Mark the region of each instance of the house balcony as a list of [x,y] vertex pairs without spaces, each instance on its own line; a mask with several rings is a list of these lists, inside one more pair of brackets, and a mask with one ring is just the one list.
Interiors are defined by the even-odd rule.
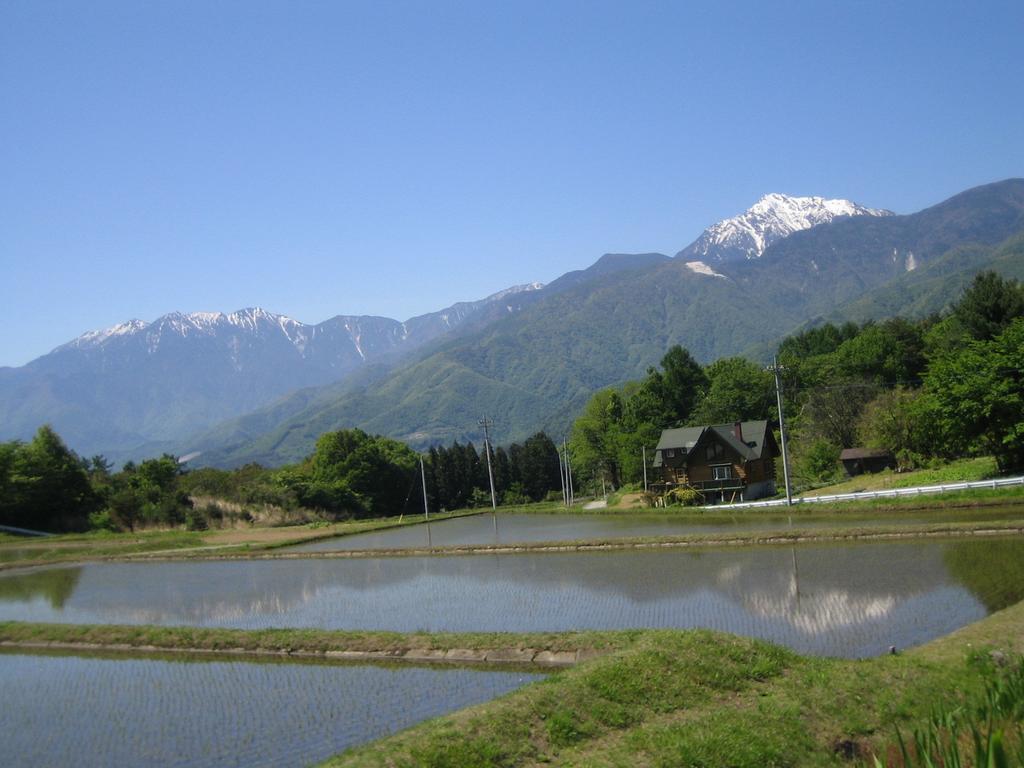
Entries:
[[729,478],[721,480],[712,480],[691,482],[690,486],[701,491],[743,491],[746,487],[746,483],[740,478]]

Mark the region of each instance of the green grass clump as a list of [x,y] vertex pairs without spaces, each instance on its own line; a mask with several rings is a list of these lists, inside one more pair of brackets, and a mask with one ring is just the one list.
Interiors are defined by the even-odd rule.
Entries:
[[884,750],[884,759],[874,754],[871,764],[875,767],[892,766],[908,768],[941,766],[945,768],[1007,768],[1024,764],[1024,656],[1008,661],[1002,653],[989,655],[975,654],[974,659],[985,679],[985,692],[975,701],[958,705],[943,704],[930,715],[924,724],[914,728],[909,738],[897,727],[895,742]]

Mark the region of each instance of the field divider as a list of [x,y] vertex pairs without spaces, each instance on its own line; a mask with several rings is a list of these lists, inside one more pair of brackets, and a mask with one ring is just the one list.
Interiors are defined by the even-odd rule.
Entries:
[[[346,663],[406,663],[420,665],[566,668],[629,645],[632,641],[629,633],[583,633],[581,638],[592,638],[595,642],[574,642],[575,633],[558,633],[546,636],[505,634],[497,638],[484,636],[479,643],[473,643],[473,636],[428,635],[392,633],[376,646],[363,635],[341,631],[234,630],[124,625],[89,625],[4,622],[0,624],[0,649],[136,655],[161,654],[288,659]],[[350,647],[357,643],[365,647]]]

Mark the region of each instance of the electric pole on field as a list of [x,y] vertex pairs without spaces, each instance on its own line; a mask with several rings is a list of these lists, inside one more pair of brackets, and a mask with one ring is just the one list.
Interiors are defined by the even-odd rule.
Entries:
[[642,446],[642,455],[643,473],[644,491],[647,492],[648,490],[648,478],[647,474],[646,453],[646,446]]
[[566,480],[566,486],[568,505],[571,507],[574,501],[574,495],[572,483],[571,465],[566,440],[563,436],[563,447],[565,468]]
[[425,519],[429,520],[428,504],[424,461],[422,456],[420,456],[421,476],[423,491],[423,502]]
[[787,446],[784,423],[782,393],[782,389],[780,377],[780,368],[776,355],[773,359],[772,369],[776,388],[780,433],[783,463],[784,477],[786,492],[787,506],[792,506],[792,497],[789,474]]
[[566,489],[564,465],[562,453],[556,448],[556,453],[558,457],[559,465],[560,482],[563,499],[563,504],[567,506],[568,504],[568,498]]
[[496,497],[493,472],[491,460],[491,456],[489,432],[489,428],[493,425],[493,421],[483,416],[478,423],[484,429],[485,435],[485,449],[487,456],[487,463],[492,504],[492,511],[496,513]]

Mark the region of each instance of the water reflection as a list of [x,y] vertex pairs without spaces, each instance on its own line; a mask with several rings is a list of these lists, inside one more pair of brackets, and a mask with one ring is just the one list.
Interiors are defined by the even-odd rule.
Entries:
[[953,575],[993,612],[1007,607],[1024,599],[1024,541],[1017,539],[1005,539],[993,541],[967,541],[950,544],[945,550],[944,556],[945,562]]
[[43,570],[24,574],[16,574],[0,579],[0,602],[30,602],[42,598],[54,609],[61,609],[77,585],[81,574],[81,567]]
[[[60,604],[5,599],[0,588],[0,619],[102,623],[144,623],[257,628],[278,626],[409,631],[537,631],[645,627],[707,627],[778,641],[805,652],[858,656],[924,642],[977,619],[1021,591],[1019,565],[1024,559],[1024,539],[955,542],[929,541],[695,550],[678,550],[354,559],[90,564],[78,568],[77,586]],[[54,569],[20,575],[23,593],[32,579],[53,580]],[[999,569],[996,562],[1018,564]]]
[[345,749],[444,713],[485,701],[541,677],[533,674],[455,669],[397,668],[211,661],[197,662],[45,656],[0,653],[0,691],[18,706],[0,707],[0,741],[5,765],[133,766],[138,765],[211,766],[232,765],[302,766],[315,763]]

